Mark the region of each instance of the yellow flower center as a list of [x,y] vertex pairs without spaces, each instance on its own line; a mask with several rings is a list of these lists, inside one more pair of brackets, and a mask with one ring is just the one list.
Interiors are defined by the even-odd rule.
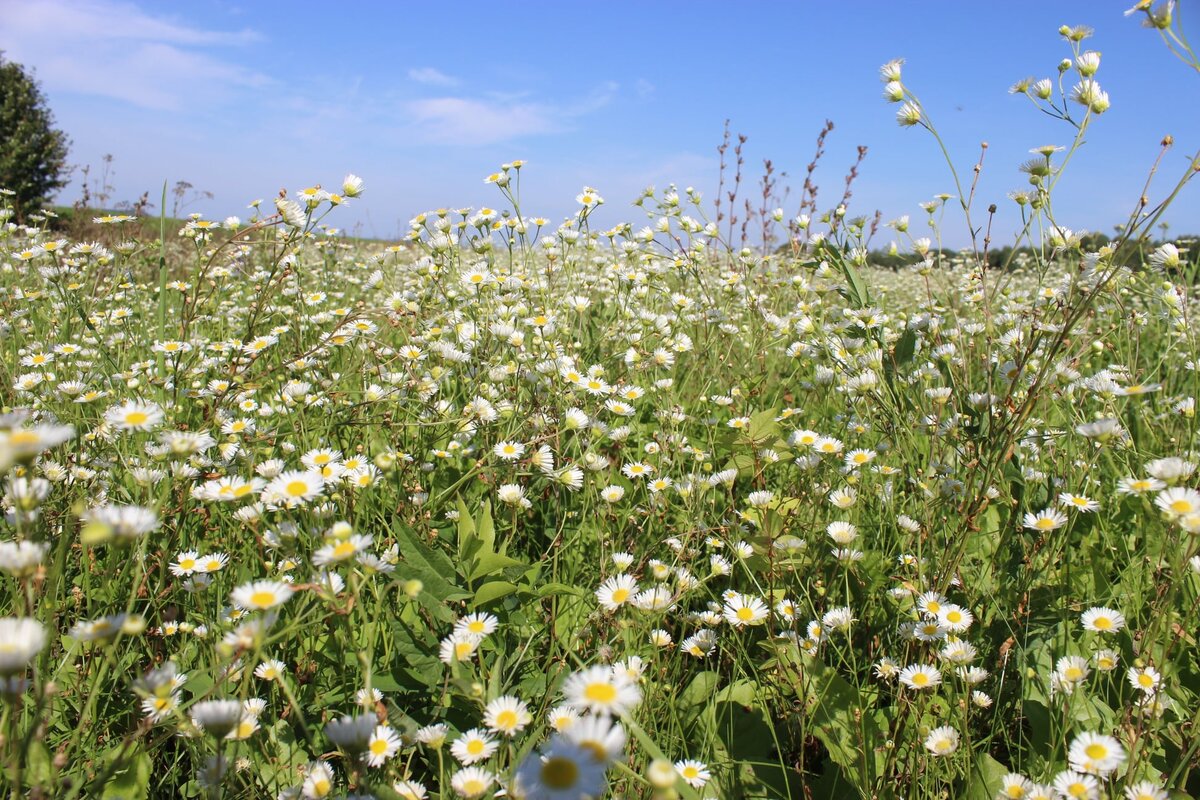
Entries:
[[308,490],[308,484],[304,481],[296,480],[288,483],[285,488],[286,493],[293,497],[300,497],[306,494]]
[[552,790],[567,790],[574,786],[578,780],[579,774],[579,767],[573,760],[563,757],[553,757],[545,761],[541,767],[540,776],[542,783]]
[[257,591],[252,594],[250,598],[250,605],[259,608],[265,608],[274,604],[275,600],[275,593],[268,591]]
[[125,417],[126,424],[135,426],[144,424],[148,420],[148,416],[145,412],[139,411],[131,411]]
[[616,700],[617,696],[617,691],[615,687],[608,683],[592,683],[585,688],[584,694],[585,698],[593,702],[604,704],[609,704]]
[[376,739],[370,743],[369,748],[372,753],[376,755],[381,755],[385,754],[388,748],[388,742],[383,739]]
[[628,599],[629,593],[629,589],[621,588],[614,591],[611,596],[611,601],[615,604],[623,603]]
[[927,684],[930,678],[923,672],[916,672],[911,678],[912,683],[917,686],[923,686]]
[[736,615],[738,619],[744,622],[748,622],[752,620],[754,616],[754,613],[752,609],[748,607],[737,608]]
[[518,724],[518,718],[516,713],[511,710],[505,710],[498,714],[495,721],[495,726],[502,730],[514,729]]
[[1092,743],[1085,748],[1085,752],[1089,759],[1096,760],[1100,760],[1108,756],[1108,749],[1103,744],[1097,743]]
[[482,754],[485,748],[484,741],[477,739],[475,739],[468,742],[466,746],[466,751],[471,755],[478,755]]

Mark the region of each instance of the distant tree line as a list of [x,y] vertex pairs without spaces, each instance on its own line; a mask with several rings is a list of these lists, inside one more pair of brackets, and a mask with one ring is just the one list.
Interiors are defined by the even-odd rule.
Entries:
[[[1190,275],[1196,273],[1195,265],[1200,257],[1200,234],[1184,234],[1163,239],[1127,242],[1121,245],[1116,259],[1118,263],[1138,264],[1145,260],[1153,249],[1167,242],[1175,244],[1183,254],[1181,270]],[[989,269],[1013,268],[1034,261],[1037,255],[1032,248],[1025,246],[1020,247],[1005,246],[989,249],[987,253],[987,265]],[[910,252],[877,249],[869,252],[869,262],[879,267],[895,269],[911,266],[917,258]],[[1094,252],[1114,242],[1114,238],[1098,231],[1081,236],[1081,251]],[[945,248],[940,249],[934,248],[929,251],[936,264],[947,265],[961,263],[964,257],[964,251]]]

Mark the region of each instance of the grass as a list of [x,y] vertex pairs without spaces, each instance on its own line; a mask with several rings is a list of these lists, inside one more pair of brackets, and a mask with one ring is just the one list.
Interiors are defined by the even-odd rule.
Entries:
[[[1194,169],[1138,213],[1119,241],[1089,252],[1080,236],[1054,223],[1050,198],[1072,148],[1026,170],[1041,179],[1018,198],[1027,249],[1003,269],[989,269],[985,244],[948,259],[938,244],[943,209],[958,204],[974,231],[971,186],[928,204],[931,238],[910,236],[906,219],[891,223],[908,265],[880,269],[867,256],[870,222],[831,211],[761,223],[762,248],[750,249],[693,194],[651,190],[639,200],[646,226],[592,227],[600,194],[585,188],[576,217],[557,228],[519,208],[520,162],[490,177],[510,213],[432,212],[415,218],[406,242],[389,246],[320,233],[363,188],[351,175],[338,198],[312,188],[238,223],[106,221],[100,235],[66,238],[43,222],[0,230],[4,410],[0,439],[7,516],[0,551],[0,784],[15,797],[480,797],[498,790],[534,797],[1200,797],[1200,678],[1194,624],[1200,605],[1200,492],[1196,491],[1197,336],[1191,320],[1195,256],[1148,236]],[[1103,112],[1098,86],[1052,101],[1080,143]],[[890,64],[904,123],[936,133],[928,112]],[[1066,31],[1073,57],[1087,68],[1079,31]]]

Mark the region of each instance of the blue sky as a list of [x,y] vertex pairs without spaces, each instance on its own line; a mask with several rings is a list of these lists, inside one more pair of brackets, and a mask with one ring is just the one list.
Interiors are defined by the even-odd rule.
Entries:
[[[73,139],[72,162],[99,167],[103,154],[113,154],[114,199],[131,200],[182,178],[215,196],[187,208],[214,216],[244,214],[247,202],[315,183],[335,186],[348,170],[364,177],[368,192],[330,221],[368,236],[396,237],[414,213],[441,206],[498,205],[498,192],[482,180],[503,162],[524,158],[523,211],[556,219],[574,211],[574,198],[584,184],[596,187],[607,201],[602,222],[643,219],[629,204],[647,184],[701,188],[711,215],[723,121],[746,135],[747,182],[757,181],[763,157],[790,174],[794,191],[784,210],[793,215],[803,172],[824,119],[835,121],[818,176],[821,207],[833,205],[858,144],[870,147],[851,200],[851,213],[922,216],[917,203],[955,189],[933,140],[920,129],[900,129],[882,96],[877,67],[891,58],[905,57],[904,79],[928,108],[962,171],[968,174],[983,140],[990,144],[978,195],[979,208],[1000,204],[997,243],[1017,227],[1015,207],[1004,196],[1025,183],[1017,168],[1035,145],[1069,143],[1072,131],[1006,91],[1021,76],[1049,77],[1069,49],[1055,31],[1062,23],[1094,26],[1088,46],[1104,55],[1097,78],[1113,100],[1059,186],[1058,218],[1069,227],[1108,232],[1132,209],[1165,133],[1177,139],[1152,197],[1161,195],[1200,146],[1200,77],[1172,57],[1155,34],[1122,13],[1133,0],[925,0],[919,3],[875,2],[536,2],[493,4],[259,2],[204,0],[180,3],[116,0],[0,0],[0,46],[9,58],[34,67],[60,124]],[[1168,218],[1174,230],[1200,232],[1200,187],[1190,187]],[[949,244],[965,242],[964,226],[955,218],[945,226]],[[79,196],[75,184],[59,195],[65,203]]]

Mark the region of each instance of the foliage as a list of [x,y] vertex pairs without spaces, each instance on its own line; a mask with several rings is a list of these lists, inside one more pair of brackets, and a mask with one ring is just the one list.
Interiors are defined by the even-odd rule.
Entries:
[[36,210],[57,189],[65,185],[68,139],[62,131],[54,128],[53,118],[39,87],[30,74],[19,64],[5,60],[0,51],[0,186],[12,191],[12,205],[19,217]]

